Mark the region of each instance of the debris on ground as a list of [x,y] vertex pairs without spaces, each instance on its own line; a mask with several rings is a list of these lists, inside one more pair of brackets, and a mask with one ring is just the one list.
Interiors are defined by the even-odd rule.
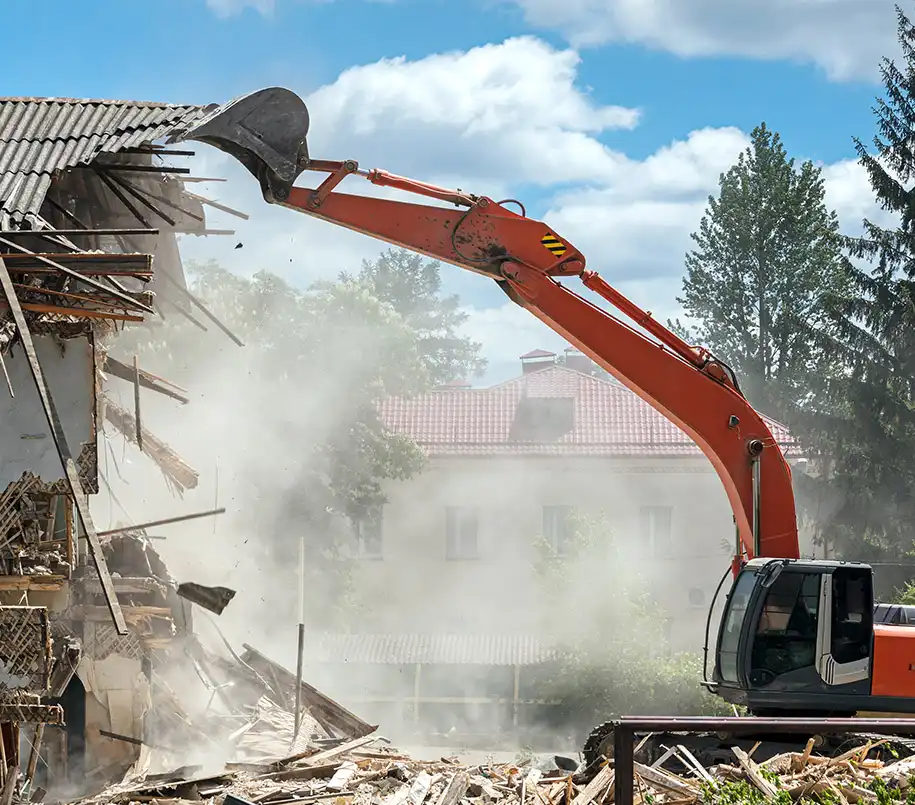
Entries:
[[[290,756],[260,763],[230,764],[222,773],[206,776],[158,775],[129,779],[83,801],[79,805],[116,805],[157,802],[171,805],[204,801],[218,805],[361,805],[603,805],[614,801],[615,775],[613,760],[571,772],[552,765],[548,771],[531,756],[514,763],[463,765],[455,757],[417,761],[388,746],[379,737],[367,736],[357,739],[310,745],[306,750]],[[650,766],[634,762],[633,803],[692,805],[690,803],[789,801],[801,802],[874,803],[906,798],[914,787],[915,759],[888,762],[872,757],[877,744],[870,742],[831,759],[812,754],[813,740],[804,752],[784,753],[757,765],[750,755],[735,746],[733,763],[704,768],[680,747],[671,747]],[[671,760],[679,764],[677,773],[665,767]]]

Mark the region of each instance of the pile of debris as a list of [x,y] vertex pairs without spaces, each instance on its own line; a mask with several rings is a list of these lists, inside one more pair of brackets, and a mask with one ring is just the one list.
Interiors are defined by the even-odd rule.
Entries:
[[[382,738],[367,736],[353,740],[312,743],[305,751],[272,762],[229,764],[221,774],[202,776],[160,775],[130,778],[93,798],[82,800],[85,805],[123,805],[130,803],[167,802],[171,805],[204,801],[225,805],[310,805],[326,801],[335,805],[459,805],[600,805],[614,801],[614,762],[603,760],[589,768],[565,769],[567,759],[551,758],[538,763],[533,756],[506,764],[461,765],[454,757],[430,761],[417,761],[387,746],[369,746]],[[674,747],[650,766],[636,763],[632,803],[669,803],[794,801],[850,803],[884,802],[914,793],[915,757],[888,763],[876,757],[879,744],[866,744],[833,758],[814,756],[812,739],[804,752],[781,754],[757,765],[745,751],[735,747],[735,762],[706,769]],[[679,774],[664,767],[671,761],[678,764]]]

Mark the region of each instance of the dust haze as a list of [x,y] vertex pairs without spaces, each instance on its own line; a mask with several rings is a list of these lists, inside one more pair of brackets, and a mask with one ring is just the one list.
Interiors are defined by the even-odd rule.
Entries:
[[[238,594],[218,619],[195,607],[195,629],[210,646],[221,646],[217,627],[237,650],[247,643],[291,670],[295,670],[297,625],[303,605],[307,628],[305,678],[371,723],[380,723],[380,733],[404,746],[472,744],[517,749],[533,744],[549,750],[576,751],[583,726],[610,717],[601,698],[571,723],[556,720],[556,675],[565,672],[560,662],[515,672],[510,660],[499,666],[422,666],[421,695],[438,699],[412,711],[416,667],[386,664],[329,666],[321,662],[319,632],[357,632],[373,635],[439,635],[456,655],[474,634],[512,644],[523,662],[555,645],[573,645],[584,657],[584,670],[596,675],[608,655],[664,656],[672,650],[699,654],[710,596],[728,560],[731,529],[726,500],[713,475],[623,475],[611,460],[581,461],[453,458],[434,461],[409,481],[386,483],[382,559],[353,558],[352,524],[337,510],[315,519],[314,476],[322,470],[310,461],[317,447],[349,421],[352,401],[391,346],[360,319],[347,320],[342,310],[334,333],[307,356],[282,354],[269,329],[284,321],[268,302],[251,328],[266,328],[267,345],[238,346],[214,326],[164,350],[141,352],[142,368],[183,386],[191,400],[186,406],[148,390],[142,395],[142,422],[199,472],[199,484],[179,497],[170,492],[155,464],[109,426],[100,442],[99,471],[114,494],[103,488],[92,506],[99,530],[224,506],[224,515],[150,529],[153,545],[176,580],[231,587]],[[589,546],[559,566],[543,542],[543,506],[569,506],[592,521]],[[476,507],[480,515],[475,549],[450,559],[446,542],[445,507]],[[655,549],[644,540],[639,505],[672,506],[675,516],[669,548]],[[213,707],[213,693],[188,669],[169,669],[172,686],[191,702],[189,711]],[[110,376],[106,394],[122,408],[133,411],[133,386]],[[352,568],[352,590],[315,568]],[[223,747],[210,747],[192,761],[219,766]],[[123,339],[115,338],[110,353],[132,363]],[[344,547],[339,557],[313,554],[331,541]],[[294,366],[303,359],[312,363],[299,384]],[[305,544],[305,585],[301,592],[299,561]],[[677,631],[664,627],[671,610],[678,612]],[[631,701],[630,712],[646,711],[650,702]],[[688,529],[693,535],[688,549],[676,537]],[[515,689],[524,704],[513,714]]]

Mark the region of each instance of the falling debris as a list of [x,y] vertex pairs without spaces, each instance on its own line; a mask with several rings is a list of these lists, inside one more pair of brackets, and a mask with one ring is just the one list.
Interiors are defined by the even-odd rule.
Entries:
[[220,616],[225,608],[229,604],[236,594],[234,590],[222,586],[210,587],[191,582],[178,584],[177,592],[179,596],[196,604]]

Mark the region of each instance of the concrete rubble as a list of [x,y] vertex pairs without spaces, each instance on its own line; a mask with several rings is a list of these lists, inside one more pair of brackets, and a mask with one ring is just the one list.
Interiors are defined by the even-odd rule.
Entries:
[[[80,800],[81,805],[122,805],[151,802],[172,805],[205,802],[215,805],[310,805],[327,801],[336,805],[571,805],[602,805],[613,801],[616,793],[614,763],[603,758],[589,768],[564,769],[569,759],[520,757],[511,763],[462,764],[455,758],[416,760],[386,745],[384,739],[368,736],[353,740],[329,742],[312,737],[301,751],[226,764],[217,774],[145,774],[139,769],[92,798]],[[733,763],[704,768],[687,753],[673,746],[650,766],[635,762],[632,802],[687,805],[700,802],[829,801],[840,803],[876,803],[905,798],[914,791],[915,758],[891,762],[879,758],[879,744],[860,745],[835,758],[817,757],[811,741],[804,752],[781,754],[757,765],[747,753],[735,747]],[[274,738],[284,733],[279,724]]]

